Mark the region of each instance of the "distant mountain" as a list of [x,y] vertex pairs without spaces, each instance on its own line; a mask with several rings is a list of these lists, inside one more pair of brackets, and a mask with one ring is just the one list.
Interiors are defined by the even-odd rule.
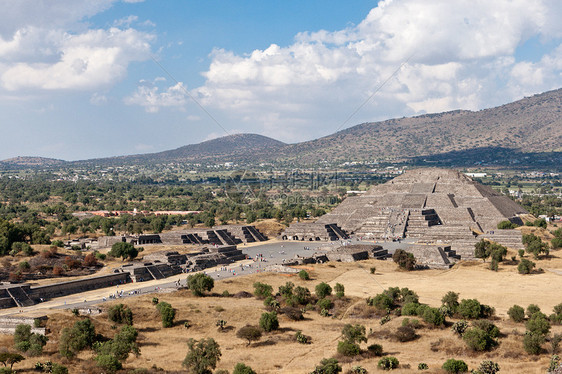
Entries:
[[62,160],[49,158],[39,157],[24,157],[20,156],[0,161],[0,163],[8,166],[12,166],[33,167],[52,166],[61,165],[67,161]]
[[558,89],[494,108],[477,111],[455,111],[361,124],[315,140],[290,145],[282,150],[282,158],[298,163],[313,164],[323,160],[370,160],[388,157],[393,158],[416,157],[482,148],[497,148],[510,149],[522,152],[562,152],[562,89]]
[[[554,152],[554,165],[562,156],[562,88],[494,108],[477,111],[458,110],[449,112],[360,124],[318,139],[294,144],[287,144],[265,136],[254,134],[242,134],[230,135],[196,144],[188,145],[172,150],[155,153],[78,161],[70,164],[111,165],[138,163],[155,164],[164,162],[219,163],[230,162],[246,163],[277,162],[295,166],[316,165],[321,162],[366,161],[378,159],[398,159],[446,161],[460,159],[470,162],[485,153],[487,161],[501,158],[502,162],[509,159],[511,153],[525,159],[525,155]],[[16,167],[58,165],[65,161],[33,157],[20,157],[0,162],[0,166]]]

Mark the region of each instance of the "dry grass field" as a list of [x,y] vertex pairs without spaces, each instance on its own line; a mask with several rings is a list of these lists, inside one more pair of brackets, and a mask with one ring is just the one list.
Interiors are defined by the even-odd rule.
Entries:
[[[553,306],[562,302],[562,260],[558,251],[550,259],[537,261],[537,265],[545,272],[525,276],[517,274],[516,266],[502,264],[498,272],[489,271],[484,263],[474,262],[462,263],[449,270],[399,271],[393,262],[372,260],[356,263],[338,263],[307,266],[313,280],[304,281],[295,276],[266,273],[249,275],[216,282],[212,296],[196,298],[187,290],[142,296],[125,300],[134,313],[134,325],[139,331],[140,357],[131,356],[124,364],[125,369],[158,367],[171,372],[182,372],[181,363],[187,352],[186,342],[190,338],[199,339],[212,336],[221,346],[222,356],[217,368],[232,370],[236,362],[244,362],[259,373],[310,373],[322,358],[338,356],[336,350],[342,327],[348,323],[364,325],[370,333],[368,343],[362,343],[363,348],[373,343],[382,344],[385,354],[395,356],[400,362],[400,368],[392,372],[401,373],[417,372],[417,363],[424,362],[429,365],[429,373],[445,373],[440,367],[449,358],[463,359],[474,370],[482,360],[489,359],[499,363],[503,373],[544,373],[551,355],[529,356],[523,349],[522,342],[525,326],[506,319],[506,310],[515,303],[525,307],[531,303],[539,305],[547,315],[551,313]],[[439,307],[441,298],[447,291],[459,292],[461,298],[474,298],[497,309],[495,321],[502,333],[499,346],[488,353],[474,353],[447,327],[440,329],[422,328],[417,331],[419,338],[403,344],[392,338],[392,334],[401,324],[404,317],[392,317],[391,321],[381,326],[379,318],[371,316],[364,298],[380,293],[383,289],[396,286],[410,288],[419,294],[420,302]],[[225,290],[233,295],[241,291],[253,292],[253,283],[257,281],[271,284],[275,290],[288,281],[307,287],[313,292],[315,285],[322,281],[333,285],[337,282],[345,285],[346,297],[338,301],[332,317],[323,317],[314,311],[306,312],[304,321],[293,321],[280,314],[280,331],[264,334],[261,340],[246,347],[246,342],[236,337],[237,329],[247,324],[257,325],[261,314],[265,311],[262,301],[254,298],[219,297]],[[48,326],[50,339],[45,349],[45,356],[29,358],[16,366],[19,372],[32,372],[35,362],[49,359],[67,365],[72,373],[100,372],[94,367],[92,351],[82,352],[73,362],[62,359],[57,352],[58,337],[61,329],[79,319],[69,312],[53,311],[49,313]],[[151,302],[153,296],[169,303],[177,310],[175,327],[162,329],[159,315]],[[379,358],[353,359],[338,357],[345,371],[358,364],[372,372],[381,372],[376,366]],[[116,332],[106,314],[93,317],[97,332],[111,338]],[[293,340],[297,329],[312,337],[312,344],[302,345]],[[10,347],[13,337],[0,334],[0,346]],[[227,327],[220,332],[215,325],[218,319],[227,320]],[[562,326],[553,326],[551,332],[562,333]],[[184,328],[184,321],[190,321],[191,328]],[[374,275],[369,270],[373,265],[377,269]],[[106,308],[116,301],[102,305]]]

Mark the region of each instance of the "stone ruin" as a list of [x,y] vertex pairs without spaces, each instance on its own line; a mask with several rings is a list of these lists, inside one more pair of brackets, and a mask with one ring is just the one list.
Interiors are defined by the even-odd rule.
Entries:
[[[331,212],[321,217],[313,223],[294,223],[281,234],[283,240],[338,240],[348,235],[353,235],[364,240],[395,240],[405,238],[413,238],[417,243],[431,246],[415,250],[419,254],[418,262],[423,263],[428,258],[425,254],[432,251],[437,253],[448,246],[455,256],[446,258],[454,260],[459,256],[463,258],[474,258],[474,245],[481,239],[488,239],[514,249],[523,249],[520,230],[498,230],[497,225],[500,221],[507,220],[521,224],[520,214],[529,213],[512,200],[489,187],[479,184],[460,172],[452,170],[424,168],[411,170],[384,184],[374,186],[364,194],[347,198]],[[341,233],[335,232],[336,227]]]
[[98,248],[107,248],[118,242],[129,242],[138,245],[160,244],[167,245],[183,245],[187,244],[200,245],[217,245],[221,246],[228,245],[235,245],[243,243],[258,242],[269,240],[268,238],[253,226],[247,225],[226,225],[222,226],[216,226],[211,229],[193,229],[173,231],[159,234],[149,234],[118,236],[106,236],[98,238]]

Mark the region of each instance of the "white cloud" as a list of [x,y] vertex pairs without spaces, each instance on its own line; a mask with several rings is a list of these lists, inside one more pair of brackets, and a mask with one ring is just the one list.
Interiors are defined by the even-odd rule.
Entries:
[[145,81],[140,81],[136,91],[132,95],[125,98],[124,101],[127,105],[139,105],[144,107],[147,112],[152,113],[156,113],[163,107],[173,107],[181,109],[186,105],[188,98],[186,94],[186,90],[181,82],[167,88],[165,91],[161,92],[159,88],[155,83],[163,80],[158,78],[153,83]]
[[500,104],[519,98],[529,89],[534,93],[562,86],[560,48],[537,63],[518,61],[514,57],[518,47],[531,38],[537,37],[541,40],[556,40],[562,36],[557,15],[562,15],[562,2],[550,0],[461,0],[452,2],[439,0],[380,1],[359,25],[336,31],[303,32],[296,36],[294,44],[284,47],[273,44],[263,50],[256,50],[247,55],[238,55],[223,49],[214,49],[204,85],[193,90],[193,95],[210,110],[227,112],[232,120],[248,127],[251,131],[263,133],[287,141],[295,141],[333,132],[360,104],[365,102],[396,69],[409,58],[408,62],[357,114],[348,124],[399,116],[457,109],[478,109]]
[[153,34],[139,31],[129,26],[138,19],[134,15],[115,23],[126,28],[89,29],[83,20],[107,9],[115,1],[103,0],[86,1],[63,0],[54,2],[37,0],[33,1],[23,0],[15,3],[0,15],[0,65],[0,85],[10,91],[30,89],[57,90],[89,90],[112,85],[125,76],[129,64],[134,61],[142,61],[150,58],[150,44],[155,38]]
[[108,98],[104,95],[96,92],[90,97],[90,102],[91,104],[100,106],[105,104],[108,102]]

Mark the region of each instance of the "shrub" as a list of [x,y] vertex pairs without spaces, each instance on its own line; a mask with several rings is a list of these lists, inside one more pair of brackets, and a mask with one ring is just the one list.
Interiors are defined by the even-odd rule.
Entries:
[[311,338],[308,336],[303,334],[301,330],[297,331],[295,335],[295,339],[298,343],[303,344],[310,344],[310,342]]
[[510,318],[515,322],[519,323],[524,321],[525,317],[525,313],[524,309],[520,306],[518,305],[514,305],[509,309],[507,313]]
[[213,278],[205,274],[201,273],[196,273],[198,274],[188,276],[187,281],[187,286],[192,292],[196,296],[203,296],[205,291],[211,291],[214,286],[214,282]]
[[418,370],[428,370],[429,368],[429,366],[425,363],[419,363],[418,366]]
[[545,341],[544,335],[527,331],[525,334],[523,341],[523,345],[526,352],[529,354],[537,355],[541,353],[542,349],[542,345]]
[[305,305],[309,302],[311,298],[311,294],[308,288],[298,286],[294,289],[293,298],[295,302],[301,305]]
[[360,346],[350,341],[344,340],[346,341],[338,341],[337,352],[340,354],[344,356],[355,356],[359,354],[360,352]]
[[384,357],[379,360],[377,366],[382,369],[385,370],[392,370],[398,367],[399,366],[399,362],[395,357],[389,356],[388,357]]
[[372,266],[374,267],[370,267],[370,274],[375,274],[376,270],[376,267]]
[[366,330],[365,326],[357,324],[354,325],[350,324],[346,324],[342,330],[342,337],[347,341],[354,343],[366,342],[367,340],[366,334]]
[[341,298],[345,296],[345,289],[344,285],[340,284],[341,283],[336,283],[334,289],[338,298]]
[[281,308],[280,312],[285,315],[290,319],[294,321],[299,321],[303,319],[303,313],[301,309],[292,307]]
[[164,328],[168,328],[173,326],[176,311],[169,303],[165,302],[161,302],[156,305],[156,307],[160,314],[161,315],[162,325]]
[[65,366],[61,365],[57,363],[53,363],[52,366],[51,373],[54,374],[68,374],[68,368]]
[[264,331],[268,332],[279,329],[279,324],[276,312],[272,312],[270,313],[263,313],[260,318],[259,325]]
[[152,303],[153,305],[157,305],[159,303],[159,299],[157,297],[153,297],[152,299]]
[[62,330],[59,342],[59,351],[61,355],[67,358],[73,358],[79,351],[92,346],[95,336],[95,328],[90,319],[84,319],[75,323],[71,329],[67,327]]
[[403,305],[401,312],[402,315],[413,316],[417,315],[417,310],[420,305],[421,304],[411,302]]
[[540,312],[541,312],[540,308],[538,305],[534,304],[531,304],[527,307],[526,312],[528,318],[529,316],[529,318],[534,314]]
[[298,274],[300,279],[303,280],[310,280],[310,278],[309,273],[305,270],[301,270]]
[[466,363],[464,361],[460,360],[453,359],[449,359],[443,364],[442,368],[449,373],[463,373],[468,371],[468,367]]
[[336,374],[342,371],[342,367],[339,364],[337,359],[333,358],[327,358],[329,359],[324,358],[311,374]]
[[383,349],[382,345],[378,344],[372,344],[367,347],[368,352],[372,355],[375,356],[382,356],[383,354]]
[[409,326],[399,326],[394,336],[401,342],[406,342],[411,341],[416,339],[417,337],[416,333],[413,327]]
[[384,310],[391,309],[395,306],[394,305],[393,299],[384,293],[380,293],[382,294],[378,294],[373,298],[368,298],[367,301],[368,304],[375,307],[380,310]]
[[332,290],[331,286],[324,282],[319,283],[321,284],[316,285],[315,290],[315,292],[318,298],[322,299],[326,297],[327,296],[331,295],[332,291]]
[[463,299],[459,305],[459,310],[458,308],[459,313],[463,318],[470,319],[475,319],[480,318],[482,306],[476,299]]
[[454,313],[456,312],[459,306],[459,294],[452,291],[449,291],[443,296],[441,300],[442,304],[446,306]]
[[367,370],[364,368],[360,366],[354,366],[347,372],[350,374],[367,374]]
[[84,266],[90,267],[91,266],[95,266],[97,265],[97,261],[96,258],[93,253],[88,253],[84,258],[83,262]]
[[467,346],[474,351],[485,351],[490,349],[497,344],[492,338],[489,333],[477,327],[473,327],[466,330],[463,335],[463,339]]
[[504,220],[504,221],[499,222],[497,226],[498,229],[513,229],[517,227],[518,227],[518,225],[513,223],[508,220]]
[[250,367],[242,363],[237,363],[235,366],[232,374],[256,374],[256,372]]
[[518,252],[519,257],[522,258],[524,257],[524,253],[525,253],[523,249],[519,249]]
[[254,294],[256,298],[261,299],[265,299],[268,297],[272,296],[272,293],[273,289],[271,285],[259,282],[255,282],[253,285],[254,289]]
[[520,275],[521,274],[530,274],[534,268],[536,264],[533,262],[529,260],[522,258],[519,263],[517,268]]
[[250,345],[252,341],[257,341],[262,338],[262,333],[260,329],[256,326],[246,325],[238,330],[236,334],[237,337],[248,341],[247,346],[249,346]]
[[424,321],[433,326],[440,326],[444,324],[445,322],[445,318],[443,314],[436,308],[429,308],[427,309],[426,309],[422,317]]
[[118,304],[109,308],[108,313],[108,318],[112,321],[120,324],[125,322],[128,326],[133,324],[133,314],[130,308],[122,304]]
[[401,249],[397,249],[393,255],[392,258],[394,262],[398,264],[400,268],[410,271],[415,269],[416,263],[416,261],[414,255],[405,251]]
[[208,338],[198,341],[190,338],[187,343],[189,351],[181,364],[191,373],[210,373],[210,368],[215,369],[217,363],[222,355],[220,349],[219,345],[213,338]]
[[498,327],[488,320],[478,320],[473,322],[473,326],[477,328],[481,329],[487,333],[491,338],[495,338],[499,337],[500,333]]
[[551,327],[549,322],[544,314],[540,312],[536,312],[526,321],[526,327],[528,331],[534,334],[547,335]]
[[494,362],[489,360],[486,360],[481,362],[478,368],[477,372],[483,374],[495,374],[499,372],[500,368],[498,364]]
[[316,305],[321,311],[322,309],[329,310],[333,308],[333,303],[331,300],[324,298],[319,300],[318,301]]
[[106,354],[104,355],[99,355],[94,358],[98,367],[99,367],[108,373],[114,373],[122,369],[122,365],[121,363],[115,356]]
[[558,237],[557,238],[553,238],[551,241],[551,245],[553,249],[555,249],[562,248],[562,238]]
[[452,331],[458,335],[462,337],[462,336],[468,327],[468,322],[464,320],[459,320],[461,321],[455,322],[452,326]]

